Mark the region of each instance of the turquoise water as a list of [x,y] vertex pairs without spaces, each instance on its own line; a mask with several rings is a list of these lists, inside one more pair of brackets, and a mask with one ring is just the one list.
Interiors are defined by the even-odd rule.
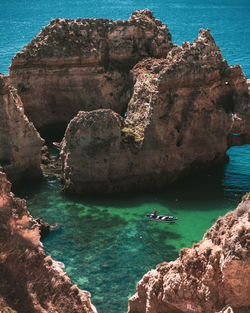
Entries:
[[[199,241],[204,233],[219,216],[234,208],[244,193],[250,189],[250,146],[231,148],[228,152],[231,161],[222,169],[214,169],[186,179],[180,183],[159,193],[128,195],[116,198],[90,198],[68,197],[61,193],[59,181],[46,181],[37,185],[25,185],[14,193],[26,198],[29,209],[34,217],[38,216],[52,224],[57,222],[62,225],[60,229],[52,233],[44,242],[45,251],[55,259],[64,262],[67,271],[73,282],[92,293],[92,300],[100,313],[123,313],[127,311],[128,297],[135,293],[137,283],[145,273],[159,263],[175,259],[180,248],[189,246],[195,241]],[[122,0],[118,1],[102,0],[94,1],[88,0],[0,0],[0,72],[7,74],[11,59],[17,51],[30,41],[51,18],[103,17],[113,19],[127,19],[133,10],[148,8],[152,10],[155,16],[168,25],[174,42],[178,44],[186,40],[193,41],[197,36],[199,28],[210,28],[216,41],[230,65],[241,64],[247,77],[250,78],[250,0],[176,0],[162,1]],[[145,214],[151,212],[155,206],[159,213],[178,216],[179,220],[174,224],[157,223],[145,220]]]
[[42,27],[49,23],[50,19],[59,17],[66,18],[89,17],[116,19],[127,19],[133,10],[148,8],[154,12],[154,15],[168,25],[174,42],[178,44],[184,41],[193,41],[197,36],[199,28],[210,28],[215,39],[222,51],[223,55],[231,65],[236,64],[242,65],[243,70],[248,78],[250,78],[250,1],[246,0],[151,0],[71,0],[0,0],[0,72],[7,74],[12,57],[40,31]]
[[[169,261],[177,258],[179,249],[190,246],[201,239],[204,233],[218,217],[235,208],[244,193],[250,190],[250,144],[240,147],[233,147],[228,152],[230,159],[229,163],[222,169],[215,168],[205,172],[187,178],[178,184],[159,193],[132,195],[126,195],[114,198],[91,198],[69,197],[61,193],[59,181],[45,181],[41,184],[21,187],[24,189],[15,190],[16,194],[27,199],[27,205],[33,216],[38,216],[52,224],[56,222],[61,223],[61,228],[53,233],[43,242],[46,252],[66,265],[66,270],[73,282],[79,285],[83,289],[90,291],[92,295],[92,301],[96,306],[99,313],[123,313],[127,311],[127,302],[129,297],[135,293],[137,283],[147,271],[164,261]],[[144,219],[146,214],[153,211],[156,207],[159,213],[173,215],[178,217],[178,222],[173,224],[158,223]]]

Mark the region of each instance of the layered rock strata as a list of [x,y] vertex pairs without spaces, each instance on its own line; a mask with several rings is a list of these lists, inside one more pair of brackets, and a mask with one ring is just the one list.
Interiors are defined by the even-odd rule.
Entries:
[[240,313],[248,313],[250,308],[250,300],[249,296],[250,284],[250,253],[249,249],[250,237],[250,193],[244,197],[235,211],[227,213],[224,217],[220,217],[210,229],[205,234],[202,240],[198,243],[194,244],[192,248],[185,248],[180,251],[178,259],[172,262],[160,264],[154,269],[145,274],[138,284],[136,294],[129,299],[129,306],[128,313],[156,313],[160,312],[183,313],[195,312],[198,313],[209,312]]
[[45,255],[40,239],[40,235],[39,224],[32,217],[27,210],[25,201],[16,197],[10,192],[11,186],[4,173],[0,171],[0,278],[0,311],[11,312],[10,308],[20,313],[42,313],[49,312],[54,313],[58,312],[63,313],[97,313],[95,307],[91,304],[89,292],[80,290],[77,286],[72,284],[69,278],[63,270],[63,264],[55,261],[49,256]]
[[81,112],[69,123],[62,146],[62,155],[65,185],[64,189],[70,193],[99,192],[117,192],[155,187],[170,183],[192,170],[220,162],[225,159],[226,151],[232,143],[231,137],[237,132],[237,139],[233,144],[239,144],[250,142],[250,118],[248,89],[244,75],[239,66],[230,67],[224,59],[209,30],[200,30],[198,38],[192,43],[185,42],[179,47],[173,47],[166,57],[161,59],[147,58],[137,64],[132,70],[134,82],[133,93],[127,108],[126,119],[111,110],[99,110],[88,112]]
[[160,20],[155,19],[149,10],[133,12],[129,20],[122,20],[114,21],[106,19],[80,19],[75,20],[65,19],[54,19],[25,47],[14,56],[10,70],[11,83],[17,88],[23,102],[27,115],[38,129],[47,125],[62,122],[68,122],[81,110],[92,110],[100,108],[111,108],[119,113],[124,113],[131,95],[132,82],[129,71],[138,61],[146,57],[164,57],[173,46],[167,26],[162,24]]
[[41,171],[40,167],[41,157],[41,149],[43,141],[32,123],[27,118],[24,113],[24,110],[22,102],[15,88],[11,86],[8,77],[0,74],[0,163],[7,174],[9,179],[12,182],[18,182],[22,177],[29,178],[36,178],[41,177]]

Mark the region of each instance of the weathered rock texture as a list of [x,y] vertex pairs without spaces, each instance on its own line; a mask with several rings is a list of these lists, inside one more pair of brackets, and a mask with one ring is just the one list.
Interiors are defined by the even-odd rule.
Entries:
[[191,248],[186,248],[181,250],[178,259],[172,262],[159,264],[156,268],[145,274],[138,284],[137,289],[137,293],[129,299],[129,306],[128,313],[157,313],[161,312],[182,313],[194,312],[199,313],[225,312],[229,313],[248,313],[250,310],[250,300],[249,296],[250,286],[250,253],[249,249],[250,237],[250,194],[247,194],[235,211],[227,213],[224,217],[220,217],[210,229],[205,234],[202,241],[196,244]]
[[86,291],[80,290],[76,285],[72,285],[70,280],[62,268],[63,264],[59,262],[55,262],[50,256],[46,256],[41,244],[39,226],[27,210],[25,201],[14,197],[10,191],[11,186],[3,172],[0,172],[0,278],[0,311],[9,312],[6,307],[10,307],[20,313],[49,313],[96,313],[97,311],[90,301],[90,294]]
[[8,179],[14,182],[20,180],[23,176],[33,178],[41,177],[40,160],[41,162],[41,149],[43,141],[32,123],[27,118],[24,113],[23,105],[20,98],[17,93],[16,89],[11,86],[9,82],[9,78],[0,74],[0,162],[8,176]]
[[38,128],[59,122],[68,122],[76,115],[79,110],[93,110],[99,108],[111,108],[120,113],[125,112],[131,93],[132,81],[128,71],[142,58],[151,56],[156,57],[165,56],[172,46],[171,37],[168,31],[168,27],[153,17],[152,12],[145,10],[133,12],[129,20],[121,20],[115,21],[104,19],[80,19],[75,20],[65,19],[52,20],[26,47],[15,55],[10,70],[11,81],[18,90],[23,102],[26,114]]
[[[147,58],[137,64],[132,70],[134,82],[133,93],[127,108],[127,119],[123,118],[111,110],[98,110],[90,112],[81,112],[69,123],[62,146],[62,155],[64,172],[65,190],[78,193],[87,192],[117,192],[161,185],[170,183],[192,170],[220,162],[225,159],[226,151],[231,144],[239,144],[250,142],[250,111],[248,106],[249,98],[245,77],[239,66],[230,67],[223,58],[209,30],[200,30],[198,38],[192,43],[185,42],[181,47],[173,47],[166,57],[161,59]],[[237,133],[234,139],[231,133]]]

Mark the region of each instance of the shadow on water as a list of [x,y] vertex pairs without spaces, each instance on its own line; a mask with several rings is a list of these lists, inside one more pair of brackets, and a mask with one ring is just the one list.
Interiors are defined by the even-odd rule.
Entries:
[[129,295],[129,290],[135,290],[135,284],[142,276],[146,272],[163,260],[171,260],[177,257],[178,253],[175,249],[175,245],[166,244],[169,238],[175,239],[179,239],[180,235],[176,234],[174,229],[166,229],[157,227],[154,223],[148,223],[143,220],[128,221],[121,217],[105,210],[100,209],[95,206],[84,207],[84,211],[79,205],[70,208],[67,205],[61,215],[67,215],[62,232],[55,232],[44,241],[44,244],[47,248],[47,253],[50,253],[50,242],[53,246],[51,252],[55,258],[65,263],[67,271],[74,280],[81,288],[89,290],[92,294],[92,299],[100,312],[107,309],[111,305],[115,307],[121,305],[125,308],[127,304],[127,298]]

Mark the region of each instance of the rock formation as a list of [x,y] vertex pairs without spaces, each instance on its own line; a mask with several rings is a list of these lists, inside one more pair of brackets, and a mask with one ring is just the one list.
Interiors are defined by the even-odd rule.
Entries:
[[248,313],[250,309],[250,300],[249,296],[250,284],[250,255],[249,251],[250,235],[250,194],[247,194],[239,205],[236,210],[228,213],[224,217],[220,217],[210,229],[205,234],[202,240],[191,248],[182,249],[179,254],[179,258],[172,262],[159,264],[156,268],[145,274],[138,284],[137,289],[137,293],[129,299],[129,306],[128,313],[157,313],[161,312],[184,313],[222,312],[227,313]]
[[43,141],[33,125],[24,114],[23,105],[20,98],[17,93],[16,89],[11,86],[8,77],[0,74],[0,164],[4,169],[8,176],[8,178],[11,182],[15,182],[19,180],[23,177],[28,178],[28,177],[33,178],[41,177],[41,171],[40,167],[41,157],[41,149]]
[[14,197],[10,191],[11,186],[3,172],[0,172],[0,278],[0,312],[6,312],[30,313],[42,313],[49,312],[54,313],[58,312],[63,313],[97,313],[95,307],[91,304],[89,292],[80,290],[76,285],[72,285],[71,281],[63,270],[63,264],[59,262],[55,262],[50,256],[46,256],[42,247],[40,240],[40,232],[38,223],[32,217],[27,210],[25,201]]
[[232,143],[232,134],[237,132],[237,139],[233,144],[239,144],[250,142],[250,111],[248,105],[249,97],[245,77],[239,66],[230,67],[224,59],[209,30],[200,30],[198,38],[192,43],[185,42],[179,47],[173,47],[164,59],[147,58],[136,64],[132,70],[134,84],[132,96],[128,105],[125,119],[111,110],[99,110],[88,112],[80,112],[70,123],[66,131],[61,154],[63,163],[65,190],[72,193],[97,192],[117,192],[142,188],[150,188],[170,183],[192,170],[220,162],[225,159],[226,151]]
[[149,10],[133,12],[129,20],[121,20],[115,21],[104,19],[79,19],[75,20],[65,19],[54,19],[25,47],[14,56],[10,70],[11,83],[16,87],[25,107],[25,113],[37,128],[61,122],[68,122],[81,110],[92,110],[100,108],[111,108],[119,113],[124,113],[131,95],[132,80],[129,74],[130,69],[142,58],[151,56],[156,57],[164,57],[173,46],[167,26],[162,24],[160,20],[155,19]]

